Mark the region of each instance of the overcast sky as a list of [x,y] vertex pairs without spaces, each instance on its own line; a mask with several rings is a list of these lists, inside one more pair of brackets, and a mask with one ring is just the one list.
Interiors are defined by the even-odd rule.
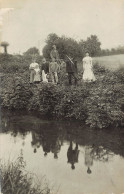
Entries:
[[[60,36],[63,35],[75,38],[76,40],[85,39],[92,34],[97,35],[102,44],[102,48],[109,48],[116,47],[119,45],[124,45],[124,0],[0,0],[1,11],[0,14],[0,30],[2,30],[2,40],[8,41],[10,43],[9,50],[10,53],[15,53],[19,52],[23,53],[25,51],[29,48],[35,46],[39,47],[40,44],[40,51],[45,44],[45,40],[49,33],[55,33]],[[15,8],[9,11],[4,8]]]

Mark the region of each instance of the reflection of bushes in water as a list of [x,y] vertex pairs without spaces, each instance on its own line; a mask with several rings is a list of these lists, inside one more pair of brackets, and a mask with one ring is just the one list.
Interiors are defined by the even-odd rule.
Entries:
[[60,86],[53,85],[52,83],[45,84],[41,83],[37,85],[29,86],[27,74],[29,76],[27,73],[16,76],[9,75],[7,78],[6,74],[2,81],[2,86],[4,86],[2,90],[2,99],[3,101],[2,106],[11,109],[26,109],[31,111],[33,110],[39,112],[43,115],[48,115],[57,118],[75,119],[85,121],[86,124],[92,127],[105,128],[113,125],[115,126],[119,126],[122,124],[122,120],[123,116],[122,107],[124,103],[123,79],[122,70],[117,72],[111,72],[97,65],[94,66],[94,71],[98,80],[94,83],[83,83],[76,87]]
[[111,152],[118,154],[124,157],[124,149],[123,151],[124,144],[123,140],[124,136],[124,132],[122,128],[112,128],[100,130],[96,130],[88,128],[89,127],[84,126],[82,122],[56,121],[50,120],[52,121],[38,119],[37,117],[28,115],[28,116],[23,113],[18,112],[18,117],[16,112],[15,114],[14,112],[14,116],[12,111],[8,112],[5,112],[3,115],[3,111],[1,117],[1,121],[3,132],[7,132],[10,131],[11,135],[15,137],[17,136],[23,139],[26,139],[26,135],[30,133],[31,130],[32,136],[32,141],[31,146],[32,144],[34,148],[38,146],[43,146],[45,152],[45,149],[50,150],[50,146],[53,145],[52,148],[58,149],[62,145],[64,141],[68,141],[72,140],[73,142],[77,142],[78,144],[83,146],[92,145],[94,152],[94,156],[97,160],[97,155],[102,161],[102,158],[107,159],[107,155],[105,158],[104,154],[110,153],[110,157],[111,156]]
[[22,193],[22,188],[23,190],[23,194],[29,194],[27,193],[34,194],[49,194],[50,192],[50,188],[49,190],[48,185],[46,182],[44,178],[43,177],[41,183],[34,174],[28,173],[25,169],[25,165],[26,165],[23,159],[23,155],[21,154],[17,159],[16,161],[11,161],[13,162],[8,161],[7,165],[5,162],[5,164],[1,162],[0,164],[1,172],[1,189],[2,193],[7,194],[13,193],[12,194]]
[[94,147],[93,145],[92,153],[93,159],[97,161],[97,160],[100,161],[106,162],[110,161],[110,160],[114,155],[114,153],[107,149],[106,149],[102,146]]

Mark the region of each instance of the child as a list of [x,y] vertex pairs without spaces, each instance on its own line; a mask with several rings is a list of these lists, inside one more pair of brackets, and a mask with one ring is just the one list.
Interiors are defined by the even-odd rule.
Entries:
[[58,81],[58,73],[57,75],[59,68],[59,66],[57,62],[56,63],[54,58],[52,58],[52,62],[50,63],[49,70],[51,76],[52,82],[52,83],[56,83],[57,85]]
[[42,78],[43,82],[48,82],[47,75],[49,72],[49,64],[47,63],[45,57],[42,61]]

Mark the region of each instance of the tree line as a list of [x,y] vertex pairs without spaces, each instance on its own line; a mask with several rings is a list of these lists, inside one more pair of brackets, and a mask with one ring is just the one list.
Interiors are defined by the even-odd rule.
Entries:
[[82,59],[82,57],[84,57],[85,52],[88,51],[90,52],[91,56],[95,56],[99,55],[99,54],[101,50],[101,43],[97,37],[96,35],[92,35],[85,40],[80,40],[79,42],[72,38],[64,36],[59,37],[59,36],[54,33],[50,33],[52,34],[49,34],[46,40],[46,44],[43,49],[43,56],[48,59],[50,59],[50,55],[49,54],[52,48],[53,44],[55,44],[57,48],[60,55],[60,58],[64,59],[66,55],[68,55],[78,60]]
[[[50,33],[52,34],[49,34],[45,42],[46,44],[43,49],[42,51],[43,55],[46,59],[50,60],[50,51],[52,50],[52,46],[55,44],[59,53],[61,59],[64,59],[66,55],[68,55],[78,60],[82,60],[82,59],[84,56],[86,51],[90,51],[89,52],[92,57],[100,56],[104,56],[120,54],[124,54],[124,46],[120,46],[116,48],[108,49],[101,49],[101,43],[96,35],[92,35],[85,40],[81,39],[80,41],[76,41],[75,39],[69,37],[63,36],[65,35],[61,36],[61,37],[54,33]],[[32,54],[34,53],[37,55],[39,55],[39,50],[34,47],[29,49],[23,54],[26,55]]]
[[[65,35],[61,36],[61,37],[54,33],[50,33],[47,37],[45,41],[46,45],[44,47],[42,51],[45,58],[49,60],[50,58],[50,51],[52,50],[52,46],[55,44],[59,53],[61,59],[64,59],[66,55],[68,55],[78,60],[81,60],[84,56],[86,51],[90,51],[89,52],[92,57],[100,56],[104,56],[120,54],[124,54],[124,46],[120,46],[116,48],[108,49],[101,49],[101,43],[96,35],[92,35],[85,40],[81,39],[82,40],[78,41],[72,38],[64,36]],[[25,52],[22,54],[25,56],[39,56],[40,54],[39,49],[35,48],[37,47],[34,47],[30,48]],[[9,45],[10,44],[6,42],[2,42],[0,45],[0,46],[4,48],[4,53],[7,54],[7,48]]]

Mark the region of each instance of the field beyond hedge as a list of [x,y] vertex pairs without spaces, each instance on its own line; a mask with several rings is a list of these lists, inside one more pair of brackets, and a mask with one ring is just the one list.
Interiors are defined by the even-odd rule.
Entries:
[[98,63],[97,64],[102,66],[108,69],[113,71],[114,69],[114,71],[120,69],[120,68],[124,68],[124,54],[121,54],[117,55],[105,56],[99,57],[95,57],[93,58],[93,62],[94,64]]
[[20,73],[8,73],[3,76],[1,80],[1,90],[2,107],[5,108],[15,110],[13,109],[19,110],[24,109],[30,111],[35,111],[39,112],[39,114],[47,116],[48,118],[53,117],[53,118],[70,119],[74,119],[83,121],[91,127],[100,128],[106,128],[112,126],[124,126],[124,119],[123,121],[124,114],[123,112],[124,108],[124,70],[123,68],[116,71],[110,71],[101,66],[94,64],[94,73],[97,79],[97,81],[93,83],[82,83],[81,80],[82,75],[80,72],[77,77],[79,78],[77,87],[73,86],[69,87],[68,84],[68,80],[66,74],[63,72],[61,72],[60,77],[60,85],[55,85],[51,83],[46,83],[35,84],[30,87],[29,80],[29,72],[27,71]]

